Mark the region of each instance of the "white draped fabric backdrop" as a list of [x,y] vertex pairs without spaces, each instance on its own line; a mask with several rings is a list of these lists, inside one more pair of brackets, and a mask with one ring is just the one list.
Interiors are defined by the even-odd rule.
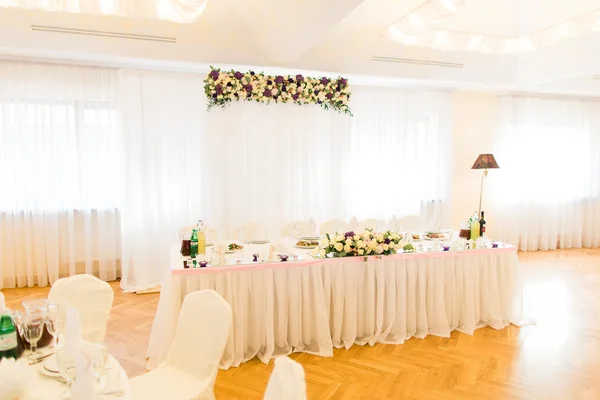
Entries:
[[243,103],[207,112],[203,86],[204,74],[162,73],[2,61],[0,65],[0,178],[6,185],[0,204],[0,287],[47,285],[61,276],[84,272],[94,273],[107,280],[123,275],[123,286],[134,290],[159,284],[167,271],[170,245],[176,240],[176,230],[202,217],[223,239],[235,228],[252,221],[265,224],[273,236],[279,234],[283,224],[300,219],[389,218],[393,215],[422,214],[430,226],[446,225],[450,153],[450,93],[364,87],[353,87],[353,118],[313,106]]
[[516,245],[522,250],[548,250],[600,246],[600,101],[569,99],[542,98],[522,96],[511,96],[500,99],[500,125],[495,144],[494,153],[500,164],[501,169],[493,174],[493,183],[490,187],[497,227],[495,231],[497,238]]

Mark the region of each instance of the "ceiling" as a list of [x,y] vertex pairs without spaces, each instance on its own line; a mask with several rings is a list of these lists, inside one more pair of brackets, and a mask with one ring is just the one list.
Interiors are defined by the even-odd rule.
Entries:
[[[196,23],[184,24],[152,20],[134,20],[119,18],[29,11],[12,8],[0,9],[0,56],[59,59],[96,64],[191,71],[201,71],[208,65],[240,65],[266,69],[316,71],[348,75],[354,82],[371,81],[386,84],[458,88],[474,90],[538,92],[593,96],[600,96],[600,80],[591,78],[600,74],[600,31],[564,40],[556,45],[517,55],[435,50],[429,47],[405,46],[389,40],[382,31],[422,5],[426,0],[209,0],[205,10]],[[435,26],[440,29],[477,34],[519,37],[600,9],[600,0],[465,0],[464,7]],[[33,31],[32,25],[162,36],[176,39],[171,43]]]

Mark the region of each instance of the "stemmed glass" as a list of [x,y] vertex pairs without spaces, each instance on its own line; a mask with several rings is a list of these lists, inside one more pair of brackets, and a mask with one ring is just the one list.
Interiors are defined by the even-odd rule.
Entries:
[[60,309],[57,303],[53,302],[48,302],[48,310],[46,316],[46,328],[48,332],[54,339],[55,343],[53,347],[55,350],[59,343],[59,334],[62,326],[62,322],[61,318]]
[[76,377],[76,368],[75,357],[67,352],[64,347],[60,347],[56,353],[57,366],[61,375],[65,380],[67,385],[67,390],[64,396],[70,396],[70,390],[73,383]]
[[30,316],[26,315],[24,319],[23,324],[24,337],[30,345],[31,349],[31,354],[28,358],[32,361],[36,361],[42,354],[37,349],[37,344],[42,336],[44,329],[44,319],[39,316]]

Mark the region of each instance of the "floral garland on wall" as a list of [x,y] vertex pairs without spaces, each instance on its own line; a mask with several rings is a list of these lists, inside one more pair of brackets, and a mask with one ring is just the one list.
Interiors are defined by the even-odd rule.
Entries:
[[212,67],[205,82],[205,93],[209,102],[208,109],[217,106],[223,107],[229,102],[236,100],[254,101],[267,104],[271,102],[294,103],[299,105],[312,104],[317,104],[326,109],[332,109],[347,114],[352,115],[348,105],[351,94],[349,88],[347,79],[340,77],[332,80],[326,77],[318,78],[305,77],[299,74],[294,76],[288,75],[282,75],[272,76],[250,71],[243,73],[239,71],[222,71],[217,68]]

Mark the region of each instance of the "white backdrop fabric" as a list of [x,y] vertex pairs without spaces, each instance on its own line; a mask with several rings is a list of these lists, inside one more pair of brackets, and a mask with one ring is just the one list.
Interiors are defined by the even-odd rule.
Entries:
[[[377,259],[372,257],[366,262],[359,258],[302,261],[297,267],[292,263],[259,264],[254,267],[222,272],[216,267],[185,271],[186,275],[172,275],[163,286],[151,334],[147,356],[149,369],[156,368],[166,355],[172,342],[182,301],[188,293],[206,289],[215,290],[231,305],[234,317],[233,326],[221,362],[221,368],[235,367],[255,357],[266,363],[274,357],[300,351],[327,357],[333,356],[333,348],[380,343],[400,344],[412,337],[423,338],[429,334],[448,338],[454,329],[471,335],[478,327],[487,326],[502,330],[508,323],[523,324],[523,289],[516,248],[494,249],[387,256]],[[174,250],[171,263],[174,268],[180,268],[181,256]]]
[[0,62],[0,181],[3,187],[0,197],[0,287],[44,286],[63,276],[79,273],[93,273],[105,280],[115,280],[120,274],[121,245],[119,205],[121,201],[120,192],[114,183],[120,172],[119,153],[121,147],[119,123],[116,110],[117,74],[115,70],[21,62]]
[[512,96],[500,99],[500,125],[494,150],[501,168],[494,176],[491,197],[496,215],[497,239],[518,245],[520,250],[549,250],[600,246],[600,101]]

